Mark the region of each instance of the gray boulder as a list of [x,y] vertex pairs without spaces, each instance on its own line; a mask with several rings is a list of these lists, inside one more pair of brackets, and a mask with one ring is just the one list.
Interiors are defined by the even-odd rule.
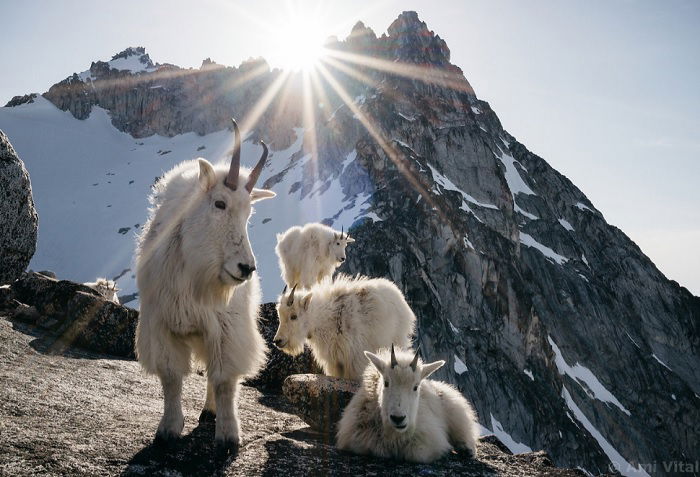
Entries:
[[10,283],[20,276],[28,265],[36,249],[38,218],[33,201],[29,174],[5,134],[0,130],[0,192],[0,237],[0,285]]
[[326,435],[334,436],[337,423],[341,417],[344,409],[359,388],[359,383],[353,381],[317,374],[301,374],[287,377],[284,382],[283,389],[284,394],[293,406],[297,414],[314,430]]

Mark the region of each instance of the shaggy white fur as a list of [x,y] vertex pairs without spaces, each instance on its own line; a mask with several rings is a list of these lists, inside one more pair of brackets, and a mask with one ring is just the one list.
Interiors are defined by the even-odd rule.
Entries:
[[277,242],[276,250],[283,279],[290,289],[296,285],[302,288],[308,288],[328,277],[332,276],[334,271],[346,258],[346,246],[350,243],[354,243],[354,239],[320,223],[308,223],[302,227],[298,226],[292,227],[283,233],[277,235]]
[[306,291],[292,291],[287,295],[280,296],[277,308],[280,324],[274,339],[275,344],[286,353],[296,355],[302,352],[305,344],[309,344],[315,358],[326,374],[347,379],[359,380],[366,365],[366,359],[362,352],[369,350],[373,351],[390,346],[393,342],[408,348],[414,331],[415,316],[398,288],[390,281],[382,278],[350,277],[341,274],[333,281],[327,280],[315,285]]
[[363,375],[362,387],[347,406],[338,425],[337,440],[338,448],[360,454],[367,454],[416,462],[429,463],[445,455],[452,449],[476,457],[476,443],[479,433],[475,412],[469,402],[453,387],[446,383],[425,378],[443,365],[444,360],[426,364],[410,351],[397,350],[393,366],[390,351],[383,350],[377,354],[365,353],[370,361]]
[[244,377],[253,375],[264,365],[267,349],[257,325],[260,297],[259,280],[254,271],[255,261],[248,237],[247,224],[253,202],[275,196],[274,192],[258,189],[246,190],[247,171],[241,169],[237,189],[233,190],[223,183],[229,168],[222,166],[215,167],[202,158],[181,163],[168,172],[153,188],[151,213],[140,238],[137,254],[137,279],[140,301],[140,315],[136,339],[138,360],[146,371],[160,376],[164,393],[164,413],[156,435],[157,439],[170,439],[181,434],[184,422],[181,406],[182,377],[190,372],[192,355],[206,367],[208,380],[206,400],[202,417],[216,417],[215,436],[217,443],[229,447],[238,446],[240,432],[235,401],[239,381]]

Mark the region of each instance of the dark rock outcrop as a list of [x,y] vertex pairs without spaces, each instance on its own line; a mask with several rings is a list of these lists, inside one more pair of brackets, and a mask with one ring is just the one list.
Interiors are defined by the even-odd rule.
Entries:
[[183,392],[185,427],[182,438],[169,448],[154,446],[152,442],[162,411],[162,395],[157,378],[145,375],[135,362],[111,359],[105,355],[67,348],[60,353],[47,353],[33,343],[42,336],[40,332],[21,323],[8,321],[0,312],[0,423],[0,475],[226,475],[230,476],[273,475],[393,475],[478,476],[495,474],[507,477],[524,476],[584,476],[580,471],[555,468],[546,454],[542,452],[512,455],[492,436],[479,441],[477,461],[452,454],[434,464],[420,465],[351,455],[337,451],[329,441],[309,431],[303,421],[293,414],[282,396],[264,394],[253,388],[242,386],[239,398],[239,412],[243,436],[238,454],[225,458],[218,457],[213,446],[214,428],[213,423],[198,423],[197,418],[201,409],[206,380],[195,374],[185,381]]
[[287,376],[306,373],[319,373],[320,371],[309,349],[305,350],[301,355],[294,357],[287,355],[275,347],[273,341],[279,323],[274,303],[261,304],[260,313],[259,328],[265,340],[269,350],[266,365],[255,377],[246,381],[247,385],[256,387],[267,392],[281,393],[283,384]]
[[55,351],[72,346],[78,346],[84,349],[126,358],[135,358],[134,349],[134,339],[138,316],[137,311],[114,303],[106,299],[95,290],[84,285],[64,280],[57,280],[38,273],[27,273],[11,285],[12,298],[20,305],[14,311],[14,317],[46,330],[45,346]]
[[359,383],[343,379],[331,377],[319,374],[297,374],[286,377],[283,387],[283,393],[294,407],[296,412],[312,429],[326,435],[335,436],[336,425],[342,416],[343,411],[359,388]]
[[21,275],[28,265],[36,249],[38,218],[34,205],[29,174],[5,134],[0,130],[0,225],[0,285],[10,283]]
[[37,97],[37,93],[30,93],[30,94],[14,96],[5,106],[8,107],[13,107],[18,106],[24,104],[28,104],[33,103],[35,98]]

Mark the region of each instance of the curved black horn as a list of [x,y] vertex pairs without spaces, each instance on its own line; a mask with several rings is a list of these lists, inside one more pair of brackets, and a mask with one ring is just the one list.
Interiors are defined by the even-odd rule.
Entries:
[[410,362],[410,366],[415,373],[417,366],[420,350],[420,344],[417,349],[414,357],[411,363]]
[[392,342],[391,349],[391,359],[390,364],[391,368],[393,368],[398,364],[395,353],[393,344]]
[[234,135],[234,146],[230,168],[227,176],[224,182],[225,185],[233,190],[237,190],[240,165],[241,137],[239,128],[234,118],[231,119],[233,125]]
[[283,289],[282,294],[285,294],[288,288],[289,287],[285,284],[284,288]]
[[248,180],[245,187],[249,193],[251,193],[260,175],[265,164],[266,160],[268,156],[268,147],[261,139],[260,143],[263,148],[263,152],[258,162],[252,171],[250,172]]
[[341,241],[343,238],[344,228],[345,227],[341,226],[341,233],[340,237]]
[[291,291],[290,295],[287,301],[287,306],[291,306],[293,304],[295,291],[297,287],[297,285],[295,284]]

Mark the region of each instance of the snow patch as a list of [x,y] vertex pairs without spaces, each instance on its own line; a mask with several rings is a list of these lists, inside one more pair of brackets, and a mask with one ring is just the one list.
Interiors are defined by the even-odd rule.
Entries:
[[500,156],[496,156],[503,164],[506,170],[504,176],[512,195],[514,197],[519,193],[523,193],[529,195],[537,195],[525,182],[522,178],[515,164],[517,164],[524,169],[524,167],[508,153],[503,152]]
[[573,205],[581,210],[586,210],[591,212],[595,212],[593,210],[584,204],[580,202],[579,202]]
[[471,106],[471,109],[473,113],[478,115],[483,113],[482,112],[479,108],[478,108],[474,106]]
[[516,441],[503,429],[503,427],[499,421],[495,419],[491,413],[491,424],[493,429],[493,433],[502,443],[506,445],[513,454],[517,454],[527,452],[532,452],[531,448],[524,444]]
[[627,415],[631,415],[630,411],[625,408],[617,399],[613,394],[608,391],[591,371],[577,362],[574,366],[570,366],[565,360],[560,350],[549,335],[548,340],[555,354],[555,363],[561,376],[566,374],[576,381],[586,393],[590,397],[594,398],[602,402],[612,404],[616,406]]
[[590,266],[586,258],[585,254],[582,254],[581,257],[581,259],[585,265],[590,267]]
[[459,375],[463,374],[463,373],[468,371],[468,369],[464,362],[456,355],[454,355],[455,362],[454,363],[454,371]]
[[638,348],[640,348],[639,344],[633,339],[627,331],[625,331],[626,334],[630,341]]
[[550,248],[538,242],[531,236],[523,232],[520,232],[520,242],[524,245],[539,250],[547,258],[555,262],[560,265],[562,265],[568,261],[568,258],[558,254]]
[[574,401],[565,386],[562,389],[562,396],[568,407],[573,413],[576,418],[600,445],[602,449],[619,472],[625,476],[650,476],[641,466],[634,467],[609,443],[588,419]]
[[514,200],[514,211],[532,220],[539,220],[539,217],[535,216],[535,215],[528,212],[521,208]]
[[573,232],[574,230],[573,226],[566,220],[561,218],[558,220],[561,226],[567,230]]
[[411,122],[415,121],[415,117],[409,117],[405,115],[402,113],[398,113],[399,116],[406,120]]
[[654,354],[652,354],[652,357],[663,366],[669,370],[670,371],[672,371],[672,369],[662,361]]
[[530,370],[526,369],[524,369],[523,372],[533,381],[535,380],[533,374]]
[[463,197],[463,202],[461,208],[474,214],[465,202],[469,202],[473,204],[481,207],[495,210],[499,210],[498,207],[492,204],[480,202],[472,196],[463,191],[458,187],[448,178],[436,170],[430,163],[427,164],[431,171],[434,180],[438,184],[445,190],[454,191],[458,192]]

